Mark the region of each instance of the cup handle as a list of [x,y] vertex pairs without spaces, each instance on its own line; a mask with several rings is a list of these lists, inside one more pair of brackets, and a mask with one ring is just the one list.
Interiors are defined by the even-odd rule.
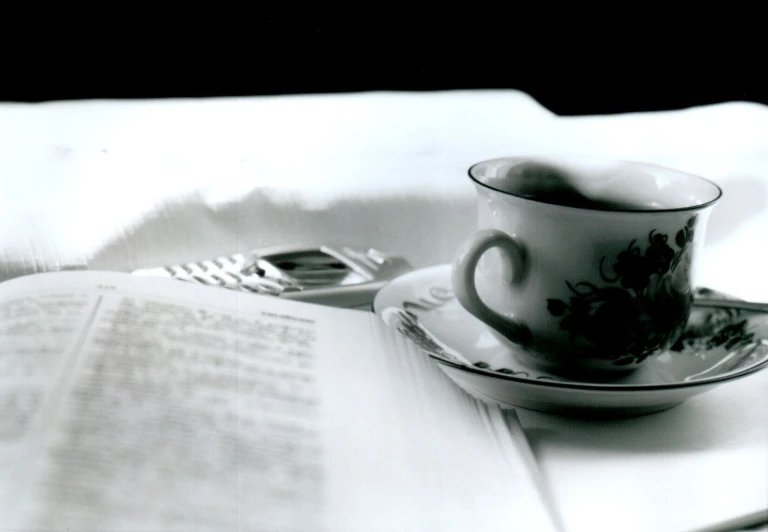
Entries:
[[477,232],[463,243],[454,260],[452,268],[452,280],[453,290],[459,302],[465,309],[499,333],[514,343],[525,345],[531,343],[532,337],[529,327],[519,321],[503,315],[487,306],[478,295],[475,284],[475,272],[477,264],[483,254],[492,248],[498,247],[501,253],[503,280],[511,284],[519,283],[526,275],[526,258],[525,247],[513,237],[499,230],[493,229],[484,229]]

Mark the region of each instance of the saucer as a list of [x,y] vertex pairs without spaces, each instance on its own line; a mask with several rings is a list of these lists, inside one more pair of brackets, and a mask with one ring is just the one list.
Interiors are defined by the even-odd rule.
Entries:
[[483,323],[465,310],[454,297],[451,287],[451,265],[441,265],[411,272],[395,279],[381,289],[374,300],[373,310],[385,322],[413,341],[436,362],[447,375],[472,396],[505,407],[516,407],[560,414],[598,417],[625,417],[656,412],[671,408],[722,383],[745,376],[768,366],[768,312],[727,297],[707,289],[698,289],[697,296],[705,295],[710,299],[694,304],[688,324],[680,340],[669,350],[653,357],[627,376],[608,382],[594,382],[570,379],[525,366],[517,362],[509,345],[502,345]]

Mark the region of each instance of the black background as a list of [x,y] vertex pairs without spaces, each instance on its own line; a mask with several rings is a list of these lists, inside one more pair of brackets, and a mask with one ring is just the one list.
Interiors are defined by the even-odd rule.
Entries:
[[321,93],[385,90],[412,91],[510,88],[524,91],[559,115],[598,114],[675,109],[734,100],[768,103],[768,89],[762,72],[768,58],[768,48],[746,31],[716,32],[674,22],[629,28],[620,21],[601,22],[599,33],[593,27],[572,23],[568,32],[539,18],[512,17],[495,11],[455,12],[449,18],[434,15],[385,17],[380,8],[368,12],[348,10],[343,14],[300,14],[284,11],[280,14],[231,10],[223,23],[219,12],[215,23],[203,10],[190,23],[184,16],[155,18],[151,12],[132,17],[119,13],[78,24],[60,23],[52,16],[46,25],[14,27],[13,17],[5,20],[0,100],[25,102],[93,98],[151,98]]

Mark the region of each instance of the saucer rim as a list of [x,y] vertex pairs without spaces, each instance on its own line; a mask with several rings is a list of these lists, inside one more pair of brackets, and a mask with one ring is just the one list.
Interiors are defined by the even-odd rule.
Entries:
[[467,372],[517,383],[556,388],[564,388],[574,390],[580,390],[627,393],[646,391],[672,390],[717,384],[741,378],[765,368],[768,364],[768,358],[745,368],[736,373],[695,381],[658,384],[634,384],[586,383],[578,381],[571,381],[567,382],[554,380],[518,377],[480,368],[459,364],[442,359],[428,353],[424,353],[438,363]]
[[[425,350],[417,348],[422,352],[440,364],[479,375],[516,383],[553,388],[577,390],[628,393],[650,391],[675,390],[714,385],[744,377],[763,369],[768,365],[768,356],[761,360],[734,373],[728,373],[695,381],[653,384],[626,384],[592,383],[580,381],[563,381],[543,379],[520,377],[482,368],[462,364],[449,361],[431,354]],[[450,268],[451,264],[441,264],[415,269],[387,282],[377,293],[371,305],[371,311],[381,320],[381,311],[387,308],[403,308],[397,305],[389,305],[382,307],[376,303],[385,291],[410,276],[432,270],[438,271]],[[693,306],[708,308],[741,308],[746,311],[768,314],[768,312],[739,306],[740,300],[729,298],[727,307],[718,305],[716,300],[707,300],[706,304],[698,305],[695,300]]]

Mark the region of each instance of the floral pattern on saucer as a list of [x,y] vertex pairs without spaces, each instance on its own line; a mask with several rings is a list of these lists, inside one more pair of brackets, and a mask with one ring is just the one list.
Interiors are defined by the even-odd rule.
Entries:
[[397,307],[389,307],[381,311],[381,317],[388,325],[394,328],[404,336],[412,341],[424,352],[432,357],[448,362],[459,364],[468,364],[465,360],[450,352],[437,343],[433,337],[425,330],[419,324],[417,316],[413,313]]
[[[669,351],[682,355],[701,359],[712,358],[715,351],[723,351],[717,355],[717,362],[701,371],[686,376],[683,380],[688,382],[711,375],[714,368],[718,374],[735,371],[768,356],[768,320],[750,320],[748,315],[754,312],[729,308],[694,308],[685,331]],[[528,371],[501,366],[492,367],[488,362],[482,361],[471,363],[458,353],[443,345],[428,331],[422,326],[414,312],[395,307],[389,307],[379,312],[386,323],[411,340],[426,354],[441,361],[462,365],[500,374],[538,380],[565,381],[559,377],[532,370]],[[757,329],[763,330],[762,338],[756,338]],[[713,294],[711,290],[700,289],[699,293]]]
[[411,340],[424,352],[430,356],[442,361],[466,366],[470,365],[479,369],[493,371],[501,374],[538,379],[548,379],[553,380],[556,378],[548,375],[537,375],[527,371],[518,371],[505,367],[492,368],[488,363],[481,361],[471,364],[457,353],[439,344],[435,338],[427,331],[421,325],[416,314],[398,307],[389,307],[380,311],[381,317],[386,323]]
[[[438,361],[484,373],[530,381],[560,383],[570,386],[604,386],[634,388],[641,386],[668,386],[685,385],[695,381],[719,379],[768,361],[768,313],[750,310],[715,306],[701,307],[694,305],[683,333],[669,349],[633,373],[631,377],[605,383],[578,382],[520,365],[509,353],[506,357],[498,356],[502,346],[471,351],[466,344],[460,345],[454,340],[465,333],[479,337],[486,328],[459,306],[450,287],[450,265],[410,273],[391,283],[381,291],[374,305],[375,311],[386,323],[411,340],[424,352]],[[694,292],[694,298],[721,299],[735,300],[726,295],[703,287]]]
[[[582,381],[553,376],[524,366],[517,361],[510,345],[502,345],[482,322],[467,312],[456,300],[450,288],[451,265],[441,265],[410,272],[392,281],[380,290],[374,301],[374,311],[381,319],[411,340],[425,353],[435,360],[448,377],[476,399],[509,408],[522,408],[571,416],[607,419],[649,414],[669,409],[724,382],[740,378],[768,367],[768,313],[759,304],[750,309],[719,293],[704,289],[694,292],[700,303],[694,306],[683,334],[669,350],[648,359],[642,366],[625,377],[607,382]],[[718,301],[726,298],[731,300],[726,304]]]

